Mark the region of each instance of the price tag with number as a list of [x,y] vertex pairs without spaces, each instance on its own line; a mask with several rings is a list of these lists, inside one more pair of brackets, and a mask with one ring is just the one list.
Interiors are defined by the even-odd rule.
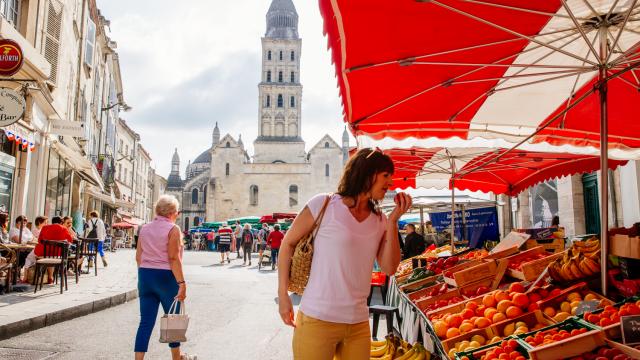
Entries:
[[620,317],[620,323],[623,343],[629,345],[636,344],[640,343],[640,315],[633,315],[631,316],[624,316]]

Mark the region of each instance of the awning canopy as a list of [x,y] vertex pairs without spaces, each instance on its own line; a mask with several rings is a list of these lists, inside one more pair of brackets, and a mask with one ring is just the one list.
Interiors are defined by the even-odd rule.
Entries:
[[55,150],[81,177],[97,187],[103,192],[104,185],[100,175],[93,164],[89,160],[58,140],[56,137],[50,136],[49,138],[51,145]]
[[[521,150],[474,148],[442,149],[443,148],[427,149],[413,148],[415,149],[395,149],[383,151],[393,159],[395,167],[393,187],[397,189],[420,188],[450,189],[453,185],[456,189],[463,190],[490,192],[497,194],[515,195],[533,185],[554,178],[598,170],[600,165],[598,157],[594,156],[559,153],[532,152]],[[609,165],[613,170],[618,166],[626,164],[626,161],[610,160]]]
[[608,81],[609,151],[611,157],[625,159],[640,158],[640,122],[630,120],[640,118],[640,64],[640,2],[609,0],[530,1],[522,0],[441,0],[424,1],[408,0],[384,1],[346,0],[319,0],[325,29],[332,52],[346,119],[357,138],[411,140],[411,146],[430,147],[452,147],[451,142],[474,139],[479,147],[494,147],[498,141],[503,147],[525,140],[523,149],[535,151],[562,151],[586,146],[595,151],[599,146],[600,126],[600,99],[597,91],[599,68],[605,68]]
[[109,205],[116,206],[116,199],[113,193],[113,191],[109,190],[109,194],[105,194],[96,187],[91,185],[85,188],[86,193],[92,197],[101,201]]

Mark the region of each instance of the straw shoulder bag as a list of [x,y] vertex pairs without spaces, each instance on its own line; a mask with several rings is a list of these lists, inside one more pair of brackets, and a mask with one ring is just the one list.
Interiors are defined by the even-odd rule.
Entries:
[[325,200],[322,208],[310,231],[298,242],[291,260],[289,282],[288,287],[288,291],[301,295],[302,295],[307,284],[310,274],[313,255],[313,241],[317,233],[327,207],[332,195],[330,193]]

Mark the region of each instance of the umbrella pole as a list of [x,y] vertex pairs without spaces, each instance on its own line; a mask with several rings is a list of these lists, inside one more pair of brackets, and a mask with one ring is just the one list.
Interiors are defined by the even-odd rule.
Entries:
[[424,215],[423,206],[420,206],[420,225],[421,233],[426,240],[426,230],[424,220]]
[[451,240],[450,238],[451,246],[451,251],[452,255],[455,254],[455,247],[454,243],[455,233],[455,192],[454,181],[452,178],[451,183],[451,188],[452,186],[451,195],[451,208],[452,206],[451,213]]
[[[599,71],[599,80],[598,89],[600,104],[600,168],[601,172],[600,191],[600,221],[601,229],[600,233],[601,249],[601,273],[602,293],[605,297],[608,291],[607,270],[608,246],[608,149],[608,115],[607,106],[608,98],[607,94],[608,88],[606,78],[607,78],[606,67],[601,64]],[[606,61],[608,52],[607,47],[607,27],[603,26],[599,28],[600,44],[600,58]]]

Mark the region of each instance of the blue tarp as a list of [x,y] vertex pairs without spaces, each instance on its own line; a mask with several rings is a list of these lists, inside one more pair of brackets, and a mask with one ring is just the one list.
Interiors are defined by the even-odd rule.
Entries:
[[[462,211],[456,211],[455,226],[455,236],[461,240],[469,239],[469,247],[476,248],[481,248],[486,240],[499,240],[499,233],[497,211],[495,207],[486,208],[471,209],[465,211],[466,236],[463,236],[463,226]],[[442,212],[438,213],[428,213],[432,223],[438,232],[445,230],[449,230],[451,226],[451,212]]]

